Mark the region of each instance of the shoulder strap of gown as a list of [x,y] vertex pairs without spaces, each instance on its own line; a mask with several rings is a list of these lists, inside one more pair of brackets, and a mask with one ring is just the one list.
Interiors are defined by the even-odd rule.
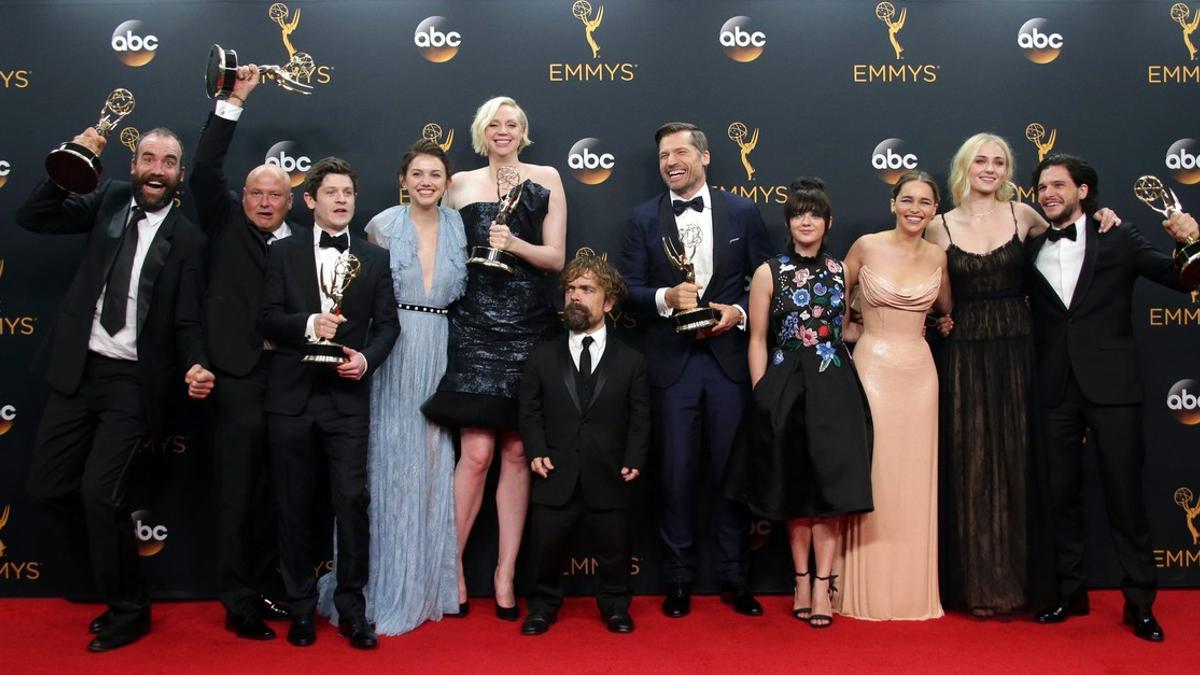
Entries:
[[948,226],[944,212],[943,214],[939,214],[943,227],[945,230],[951,244],[953,244],[953,239]]

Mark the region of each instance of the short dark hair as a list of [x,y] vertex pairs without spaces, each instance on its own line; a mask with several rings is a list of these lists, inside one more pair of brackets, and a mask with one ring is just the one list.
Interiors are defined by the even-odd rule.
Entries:
[[707,151],[709,147],[706,135],[696,125],[686,122],[668,122],[657,129],[655,133],[655,139],[656,147],[660,144],[661,140],[664,136],[676,133],[682,131],[690,131],[693,145],[702,153]]
[[940,203],[940,192],[937,182],[930,173],[917,169],[913,169],[907,171],[902,174],[894,185],[891,191],[893,199],[897,198],[903,186],[910,182],[916,181],[924,183],[932,189],[935,203]]
[[796,216],[811,212],[817,216],[823,218],[828,222],[832,215],[831,203],[825,189],[824,181],[818,177],[798,177],[789,185],[788,196],[783,208],[786,222]]
[[596,254],[589,249],[581,249],[572,260],[565,265],[560,275],[560,286],[565,291],[567,285],[584,275],[590,272],[604,290],[607,297],[613,299],[615,304],[619,304],[624,300],[627,290],[626,284],[620,272],[604,257]]
[[452,172],[451,161],[441,146],[430,139],[422,138],[413,143],[401,159],[398,176],[403,178],[411,164],[418,156],[429,155],[439,160],[443,165],[447,178]]
[[1076,186],[1088,185],[1088,195],[1081,200],[1081,205],[1086,213],[1090,214],[1097,210],[1098,188],[1098,174],[1090,164],[1081,158],[1072,155],[1059,153],[1047,156],[1033,169],[1032,182],[1036,193],[1041,173],[1050,166],[1063,166]]
[[330,174],[346,175],[350,177],[353,189],[357,194],[357,176],[348,162],[341,158],[330,156],[321,159],[314,163],[306,174],[304,184],[304,192],[315,198],[318,190],[325,177]]
[[145,139],[150,136],[160,136],[173,138],[180,148],[180,152],[179,161],[182,165],[183,157],[183,144],[179,136],[169,128],[163,127],[156,127],[141,135],[135,148],[135,156],[140,150],[140,146]]

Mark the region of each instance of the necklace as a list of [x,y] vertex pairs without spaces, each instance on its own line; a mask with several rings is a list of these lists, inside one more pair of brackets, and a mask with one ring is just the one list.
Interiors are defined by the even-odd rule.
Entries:
[[974,213],[967,209],[965,205],[962,207],[964,212],[968,217],[973,218],[981,218],[985,217],[990,214],[996,210],[1000,203],[998,200],[994,200],[992,208],[985,212],[978,214]]

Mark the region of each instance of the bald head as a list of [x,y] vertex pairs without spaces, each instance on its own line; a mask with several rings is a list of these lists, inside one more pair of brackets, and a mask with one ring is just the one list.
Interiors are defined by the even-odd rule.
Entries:
[[289,175],[282,169],[274,164],[262,164],[249,172],[244,186],[242,204],[245,215],[260,231],[274,232],[285,219],[292,205],[292,193]]

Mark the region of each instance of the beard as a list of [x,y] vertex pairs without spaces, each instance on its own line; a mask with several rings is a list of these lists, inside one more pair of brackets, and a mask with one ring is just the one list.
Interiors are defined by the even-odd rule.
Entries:
[[[178,178],[172,183],[168,178],[161,176],[148,175],[133,173],[131,177],[131,184],[134,198],[137,205],[147,212],[158,211],[170,203],[178,192],[180,183]],[[144,194],[144,186],[151,181],[161,182],[164,186],[164,190],[161,196],[157,198],[152,198]]]
[[563,318],[564,324],[568,330],[579,332],[585,331],[592,326],[593,319],[588,309],[579,303],[572,303],[565,307],[563,313]]

